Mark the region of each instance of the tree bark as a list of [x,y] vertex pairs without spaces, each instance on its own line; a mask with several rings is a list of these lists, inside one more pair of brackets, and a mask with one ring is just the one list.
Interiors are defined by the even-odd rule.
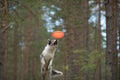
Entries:
[[[98,4],[98,16],[97,29],[97,37],[96,35],[97,41],[97,46],[96,44],[97,47],[98,55],[101,55],[101,49],[102,51],[101,46],[101,0],[97,0]],[[96,69],[95,78],[94,80],[101,80],[101,61],[100,56],[97,61],[97,65]]]
[[31,35],[30,36],[31,32],[31,31],[30,27],[31,29],[30,25],[30,18],[31,20],[29,12],[27,16],[27,21],[26,34],[26,49],[25,62],[25,80],[29,80],[30,78],[29,79],[30,73],[29,74],[30,70],[30,66],[31,68],[30,63],[30,47],[31,49],[30,45]]
[[[89,52],[88,54],[89,50],[89,45],[88,47],[89,43],[89,26],[88,28],[89,24],[88,26],[89,13],[89,7],[88,0],[84,0],[84,5],[85,3],[84,8],[84,15],[85,13],[84,18],[84,22],[85,20],[84,27],[84,31],[83,29],[84,35],[84,39],[85,43],[84,44],[83,43],[84,47],[83,49],[85,50],[85,64],[87,65],[89,62],[89,57],[88,56]],[[87,80],[91,79],[89,77],[89,71],[88,69],[85,73],[86,77],[85,75],[85,78]]]
[[3,67],[6,67],[5,60],[5,56],[7,51],[6,48],[7,42],[6,37],[7,39],[7,34],[6,29],[4,32],[3,29],[5,29],[7,26],[7,21],[8,7],[8,1],[7,0],[3,0],[3,8],[4,8],[2,12],[3,12],[2,15],[3,15],[2,20],[2,24],[0,28],[0,80],[6,80],[5,75],[6,77],[5,72],[6,74],[6,69]]
[[65,0],[64,7],[63,12],[64,10],[65,18],[66,23],[65,21],[66,30],[67,30],[65,39],[66,43],[65,41],[66,49],[67,53],[69,53],[69,55],[65,55],[67,59],[65,59],[65,63],[67,60],[68,66],[69,68],[67,74],[65,70],[65,72],[67,75],[67,79],[73,80],[76,79],[84,79],[86,78],[87,80],[89,79],[88,76],[90,74],[84,71],[82,73],[81,69],[82,65],[78,63],[80,61],[79,54],[75,54],[74,52],[75,50],[79,50],[83,51],[84,50],[85,55],[86,53],[85,59],[85,64],[87,64],[87,60],[86,59],[88,59],[87,52],[88,48],[88,31],[89,33],[88,28],[88,0],[74,0],[76,1],[70,0]]
[[18,69],[17,65],[17,61],[18,55],[17,56],[18,52],[18,22],[19,21],[15,20],[16,23],[14,24],[16,24],[14,28],[14,72],[13,76],[14,74],[14,79],[12,80],[17,80],[17,69]]
[[117,0],[107,0],[106,3],[106,27],[107,37],[107,41],[106,56],[106,80],[117,80],[117,72],[118,74],[117,70],[118,72],[117,68],[118,70],[118,64],[117,66],[118,62],[118,60],[117,53],[118,55],[117,48]]

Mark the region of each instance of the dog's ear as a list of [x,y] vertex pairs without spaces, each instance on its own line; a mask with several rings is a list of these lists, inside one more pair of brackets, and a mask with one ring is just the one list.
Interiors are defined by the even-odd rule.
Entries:
[[52,43],[50,39],[48,39],[48,44],[50,45]]
[[57,45],[58,41],[59,40],[55,40],[54,43],[54,45]]

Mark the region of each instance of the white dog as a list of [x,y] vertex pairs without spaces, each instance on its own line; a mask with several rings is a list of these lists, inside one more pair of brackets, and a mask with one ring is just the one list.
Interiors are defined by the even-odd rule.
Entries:
[[55,53],[56,49],[58,45],[58,40],[52,40],[48,39],[48,42],[43,51],[41,55],[40,54],[41,64],[41,72],[43,80],[45,80],[49,72],[51,75],[51,77],[55,77],[63,75],[64,74],[60,71],[53,69],[52,70],[52,65]]

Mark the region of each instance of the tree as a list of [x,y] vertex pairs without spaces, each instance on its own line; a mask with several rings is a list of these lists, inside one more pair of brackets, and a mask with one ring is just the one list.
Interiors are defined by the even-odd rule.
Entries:
[[[70,0],[65,0],[63,3],[62,7],[64,16],[63,15],[65,22],[65,26],[66,30],[67,30],[65,39],[66,53],[69,53],[69,55],[65,55],[67,59],[67,61],[65,58],[65,62],[66,60],[68,65],[67,79],[73,80],[74,79],[86,79],[84,78],[88,79],[88,77],[89,73],[86,71],[82,71],[81,67],[84,65],[79,64],[80,60],[78,59],[79,57],[79,55],[72,52],[76,51],[74,50],[79,50],[79,49],[83,51],[83,54],[86,54],[85,59],[84,59],[87,65],[88,61],[87,53],[88,49],[88,36],[89,32],[88,25],[89,11],[88,13],[89,9],[88,0],[80,0],[82,1],[74,0],[76,1]],[[76,69],[77,67],[77,71]],[[88,76],[85,76],[86,75]]]
[[[88,0],[84,0],[84,5],[85,3],[84,8],[84,15],[85,13],[84,18],[84,22],[85,20],[84,27],[84,33],[85,31],[84,35],[85,39],[84,38],[85,43],[84,44],[85,48],[84,46],[85,54],[85,56],[86,60],[85,58],[86,66],[89,62],[89,57],[88,56],[89,52],[88,54],[89,50],[89,44],[88,46],[89,42],[89,25],[88,21],[89,17],[89,7]],[[89,71],[86,71],[85,74],[86,75],[85,78],[86,76],[85,80],[89,80]]]
[[13,71],[14,80],[17,80],[17,70],[18,72],[17,68],[18,69],[17,65],[18,57],[17,53],[18,55],[18,33],[17,35],[19,24],[18,26],[18,21],[14,21],[17,23],[15,23],[14,32],[14,73]]
[[[96,27],[97,31],[97,37],[96,35],[97,40],[97,43],[96,43],[98,54],[100,55],[102,51],[100,50],[102,50],[101,45],[102,42],[101,39],[102,41],[101,36],[101,0],[97,0],[98,6],[98,17],[97,21],[98,19],[97,24],[97,29]],[[101,80],[101,59],[99,58],[96,63],[97,65],[95,73],[94,77],[95,75],[95,80]]]
[[118,69],[117,71],[118,67],[117,69],[118,63],[118,61],[117,52],[118,54],[117,49],[117,0],[106,0],[105,4],[106,3],[105,9],[106,7],[106,27],[107,41],[106,56],[106,80],[117,80],[117,75],[118,71],[117,73]]
[[8,1],[6,0],[4,0],[0,2],[3,4],[1,4],[2,6],[2,16],[3,16],[1,20],[2,21],[2,25],[0,25],[0,80],[5,80],[5,76],[4,76],[6,72],[4,67],[6,67],[5,61],[6,62],[5,60],[7,52],[6,48],[7,46],[7,39],[6,41],[7,37],[7,33],[6,29],[9,27],[7,23],[8,7]]

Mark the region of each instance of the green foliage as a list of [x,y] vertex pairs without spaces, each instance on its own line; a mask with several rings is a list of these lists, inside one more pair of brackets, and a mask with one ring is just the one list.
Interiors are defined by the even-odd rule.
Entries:
[[[75,61],[77,65],[78,64],[81,65],[81,72],[82,70],[85,74],[85,72],[89,72],[89,71],[93,73],[95,70],[98,64],[97,63],[98,59],[99,59],[103,60],[105,55],[104,55],[103,51],[102,53],[100,53],[96,50],[91,51],[93,52],[89,52],[89,53],[84,50],[75,50],[74,53],[78,55],[79,55],[79,59]],[[87,55],[87,56],[86,57],[86,55]]]
[[[15,73],[16,74],[18,78],[17,80],[24,80],[25,70],[28,69],[29,71],[28,75],[25,75],[30,78],[30,80],[34,80],[31,78],[35,77],[35,73],[38,78],[40,77],[40,64],[39,59],[40,59],[39,55],[40,55],[43,49],[47,42],[47,39],[50,38],[50,33],[46,32],[48,31],[43,26],[43,20],[42,22],[40,11],[42,10],[40,9],[41,5],[39,3],[41,2],[37,0],[21,0],[19,4],[12,4],[15,3],[15,0],[12,0],[10,4],[10,7],[9,12],[7,16],[7,23],[10,27],[9,29],[8,27],[7,43],[8,43],[6,48],[7,50],[7,55],[5,60],[8,61],[4,64],[6,64],[6,72],[5,77],[9,79],[9,80],[13,80],[14,76],[15,78],[14,74],[15,69],[17,68],[17,73]],[[17,57],[16,64],[15,61],[15,55],[17,55],[16,59]],[[28,52],[28,56],[27,60],[26,60],[26,56]],[[30,66],[26,67],[26,65],[27,64]],[[14,48],[17,49],[15,52]],[[17,64],[17,67],[14,65]],[[0,14],[0,18],[1,20],[1,16]],[[27,61],[28,60],[29,63],[27,63]],[[30,40],[29,41],[29,42],[26,41]],[[29,48],[29,50],[26,49]],[[33,60],[36,59],[36,61]],[[36,65],[33,64],[37,63],[36,64]],[[14,42],[17,41],[16,43]],[[14,8],[15,7],[17,8]],[[34,70],[35,68],[35,71]]]
[[[69,30],[70,29],[78,29],[77,35],[78,38],[78,34],[80,36],[82,36],[78,33],[81,32],[79,27],[85,23],[82,16],[86,16],[80,8],[80,6],[81,6],[85,5],[81,3],[85,0],[69,0],[71,1],[66,0],[62,1],[63,0],[50,0],[52,1],[44,0],[18,0],[18,3],[14,3],[17,1],[13,0],[9,0],[7,1],[11,1],[10,6],[13,6],[9,8],[9,13],[7,17],[8,19],[8,24],[10,24],[10,28],[8,30],[8,47],[7,45],[8,52],[6,60],[8,61],[6,71],[7,69],[7,73],[6,76],[7,76],[9,80],[13,80],[15,67],[14,64],[16,63],[14,62],[15,54],[17,54],[17,73],[18,80],[24,80],[25,76],[26,78],[25,71],[28,68],[29,68],[29,73],[31,73],[27,76],[31,79],[30,80],[39,80],[40,76],[40,67],[39,56],[44,48],[44,47],[46,44],[48,38],[52,38],[51,35],[51,33],[48,33],[46,27],[45,29],[45,25],[47,22],[42,19],[45,12],[42,9],[43,6],[46,6],[46,9],[48,9],[48,15],[53,18],[52,19],[51,21],[54,25],[54,30],[63,30],[64,27],[65,25],[68,30],[65,36],[68,37]],[[73,53],[78,55],[77,58],[78,59],[73,59],[73,63],[75,63],[76,65],[80,65],[80,72],[86,73],[87,72],[91,72],[89,73],[93,74],[97,66],[97,62],[99,58],[103,61],[102,62],[101,64],[104,64],[104,56],[105,56],[104,52],[100,53],[96,50],[92,50],[96,47],[92,46],[91,48],[91,45],[95,45],[95,33],[96,35],[95,29],[97,27],[92,27],[96,24],[93,23],[89,23],[89,30],[90,42],[89,44],[91,52],[88,52],[84,50],[77,50],[73,51]],[[54,61],[55,68],[60,69],[62,69],[66,71],[69,71],[69,64],[64,61],[66,60],[64,60],[69,54],[65,56],[63,53],[66,49],[62,49],[66,47],[66,46],[73,45],[73,42],[68,42],[71,43],[66,45],[66,42],[63,40],[60,44],[56,53]],[[27,49],[26,42],[27,44],[27,39],[29,39],[29,49],[30,47],[29,54],[29,67],[24,66],[27,62],[26,61],[26,55]],[[75,80],[84,80],[83,77],[79,76],[75,76]],[[62,20],[61,25],[60,25],[59,24],[57,28],[54,22]],[[15,52],[14,50],[15,44],[17,44],[17,51]],[[56,12],[55,13],[55,15],[50,15],[50,11]],[[90,5],[90,7],[94,8],[94,5]],[[15,32],[17,28],[17,35],[15,35]],[[77,44],[79,45],[79,41],[80,39],[79,38],[78,40]],[[14,43],[16,41],[15,38],[16,37],[17,39],[17,43]],[[24,44],[22,47],[21,43],[25,43]],[[0,18],[2,18],[2,15],[0,15]],[[70,35],[69,36],[72,35],[70,31]],[[61,44],[65,44],[63,45],[61,47]],[[70,50],[70,47],[68,47],[69,49],[67,50]],[[69,24],[67,27],[66,24]],[[71,31],[75,32],[74,30]],[[62,27],[60,27],[60,26],[64,26]],[[72,39],[71,36],[70,39]],[[81,79],[78,78],[82,77],[81,78]],[[56,4],[53,3],[58,3]],[[48,27],[50,26],[49,24]],[[70,59],[65,59],[68,60]],[[36,78],[37,75],[37,79]]]
[[63,68],[64,70],[68,71],[69,68],[68,65],[64,65]]

